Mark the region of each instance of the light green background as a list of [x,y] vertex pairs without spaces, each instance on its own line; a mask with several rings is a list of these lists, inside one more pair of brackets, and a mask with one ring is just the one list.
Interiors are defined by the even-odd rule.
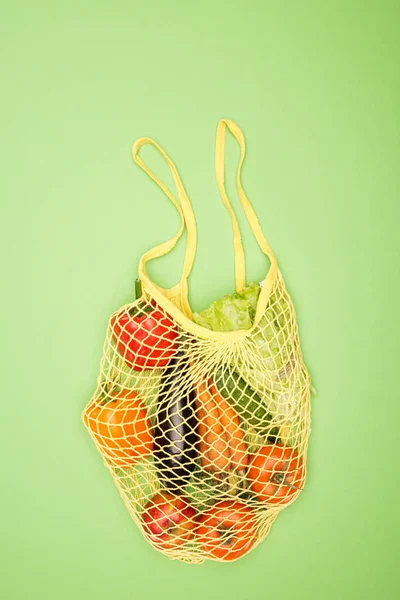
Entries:
[[[394,1],[220,1],[40,2],[1,3],[1,251],[4,264],[2,282],[1,530],[0,595],[2,599],[233,599],[390,599],[399,597],[399,471],[398,467],[399,375],[399,125],[399,4]],[[314,399],[308,485],[299,500],[279,517],[268,539],[252,553],[234,564],[190,566],[168,561],[145,543],[129,516],[79,417],[94,389],[108,315],[132,297],[137,263],[142,252],[175,232],[179,222],[172,206],[131,161],[130,145],[137,136],[154,136],[176,160],[193,203],[199,227],[198,256],[191,281],[191,302],[198,309],[233,288],[232,236],[228,217],[218,197],[213,170],[215,128],[220,117],[234,118],[244,130],[249,149],[243,181],[277,257],[296,305],[304,354],[320,396]],[[266,266],[241,217],[251,279],[262,279]],[[182,261],[182,243],[177,254],[152,269],[159,282],[174,284]],[[165,168],[150,149],[142,156],[169,181]],[[238,152],[230,139],[230,180]]]

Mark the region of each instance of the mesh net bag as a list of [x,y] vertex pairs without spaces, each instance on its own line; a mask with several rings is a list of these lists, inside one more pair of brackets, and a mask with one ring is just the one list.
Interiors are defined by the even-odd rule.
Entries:
[[[181,218],[181,227],[174,237],[146,253],[139,263],[140,294],[136,301],[119,309],[110,317],[96,392],[84,410],[83,420],[107,466],[133,519],[151,544],[170,558],[198,564],[207,559],[223,561],[238,559],[260,543],[266,537],[278,513],[297,498],[305,484],[307,444],[310,430],[310,379],[303,363],[294,309],[273,254],[262,232],[256,216],[241,186],[241,171],[245,150],[243,134],[234,122],[223,120],[218,125],[216,151],[216,175],[221,197],[231,217],[234,236],[236,292],[225,304],[225,313],[218,316],[218,306],[211,312],[218,317],[214,324],[191,312],[187,297],[187,281],[194,259],[196,247],[196,226],[191,206],[175,166],[158,144],[147,138],[138,139],[133,148],[133,159],[164,191],[177,208]],[[238,223],[225,190],[225,137],[227,126],[240,145],[241,154],[236,183],[240,201],[260,248],[269,259],[268,273],[261,286],[254,284],[246,287],[244,255]],[[162,289],[151,281],[146,271],[146,263],[172,250],[186,228],[188,234],[182,279],[173,289]],[[144,143],[155,146],[168,163],[178,192],[178,200],[144,164],[138,154]],[[251,319],[250,323],[239,319],[233,330],[226,330],[235,310]],[[246,304],[246,292],[252,293],[252,301]]]

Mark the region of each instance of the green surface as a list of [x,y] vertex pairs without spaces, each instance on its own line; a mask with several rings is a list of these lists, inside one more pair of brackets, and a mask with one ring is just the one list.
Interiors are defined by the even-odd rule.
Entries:
[[[1,599],[152,599],[347,599],[398,598],[399,512],[398,434],[399,410],[399,161],[400,157],[399,4],[394,1],[183,2],[39,2],[7,2],[0,5],[1,93],[1,179],[3,284],[2,303],[2,458],[0,595]],[[236,564],[191,566],[169,561],[145,543],[129,516],[79,417],[94,389],[108,315],[132,297],[139,254],[175,232],[179,220],[166,199],[131,162],[131,141],[142,135],[154,136],[176,160],[194,205],[199,229],[198,256],[191,281],[191,305],[198,310],[233,288],[232,236],[228,217],[218,197],[213,170],[215,128],[220,117],[233,118],[244,130],[249,149],[243,181],[277,256],[298,313],[304,356],[320,395],[313,402],[308,484],[300,499],[278,518],[267,541]],[[181,250],[152,269],[159,282],[172,284],[177,280],[182,256]],[[265,265],[246,227],[244,231],[250,279],[262,279]],[[142,154],[167,180],[166,169],[150,149]],[[230,139],[230,180],[237,152]]]

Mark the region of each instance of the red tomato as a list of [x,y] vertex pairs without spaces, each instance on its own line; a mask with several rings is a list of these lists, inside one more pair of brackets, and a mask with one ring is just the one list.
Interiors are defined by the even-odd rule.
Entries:
[[303,459],[293,447],[286,447],[282,444],[271,444],[263,447],[255,454],[250,457],[247,476],[252,490],[260,500],[269,504],[286,504],[303,488],[305,475]]
[[186,500],[178,496],[175,496],[168,492],[161,492],[153,497],[145,506],[143,516],[143,527],[148,537],[156,547],[164,549],[172,549],[183,545],[193,537],[193,531],[196,525],[196,511]]
[[150,421],[145,406],[134,391],[127,389],[123,389],[115,394],[107,403],[103,404],[99,401],[89,406],[84,416],[85,424],[93,433],[96,440],[100,446],[103,454],[112,459],[114,464],[120,466],[131,466],[135,464],[141,459],[150,455],[153,449],[153,440]]
[[141,306],[122,311],[111,318],[112,335],[117,347],[118,351],[129,367],[139,371],[166,366],[176,350],[176,340],[178,336],[178,331],[173,321],[165,312],[158,308],[149,306],[143,309]]
[[225,500],[214,505],[201,515],[199,519],[199,525],[197,529],[197,539],[203,550],[208,554],[215,558],[225,560],[234,560],[245,554],[253,545],[255,541],[257,526],[255,516],[251,508],[240,502]]

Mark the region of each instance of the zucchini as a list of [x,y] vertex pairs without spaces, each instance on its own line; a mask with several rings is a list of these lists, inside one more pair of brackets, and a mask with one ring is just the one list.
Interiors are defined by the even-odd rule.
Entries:
[[274,443],[278,441],[279,427],[270,425],[273,418],[265,406],[263,401],[257,393],[236,372],[231,369],[227,369],[219,368],[216,374],[214,382],[220,394],[236,409],[242,420],[255,430],[259,434],[267,437],[269,442]]

